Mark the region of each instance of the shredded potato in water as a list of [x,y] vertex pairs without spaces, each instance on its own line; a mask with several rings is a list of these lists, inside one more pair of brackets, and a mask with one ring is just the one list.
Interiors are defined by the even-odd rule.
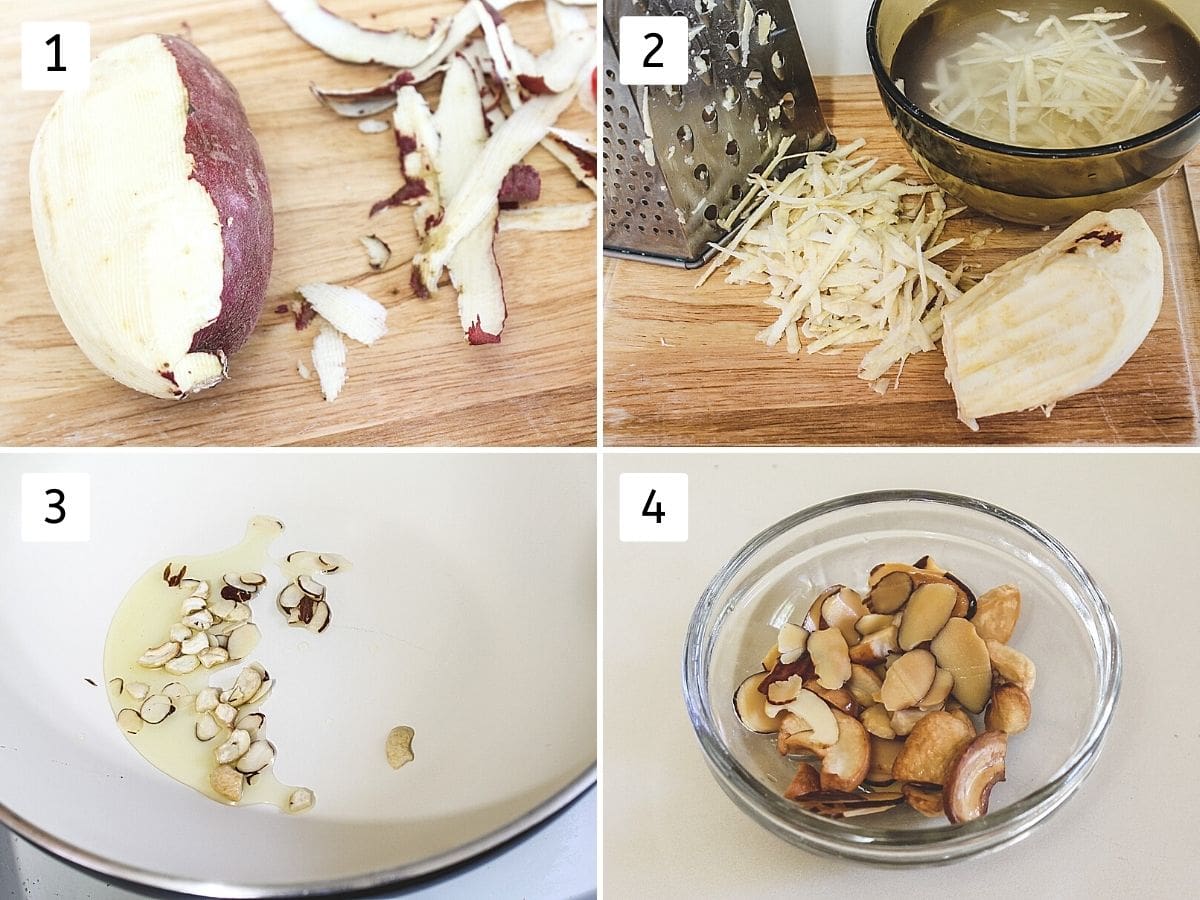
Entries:
[[970,46],[935,64],[933,81],[922,82],[927,108],[943,122],[979,136],[1024,147],[1043,148],[1080,148],[1112,143],[1148,132],[1172,120],[1182,88],[1168,76],[1155,79],[1149,74],[1166,61],[1142,56],[1128,43],[1146,30],[1146,26],[1121,31],[1121,21],[1129,14],[1096,8],[1094,12],[1061,18],[1052,15],[1037,24],[1003,9],[996,12],[1012,21],[996,33],[981,32]]
[[804,165],[782,178],[773,178],[787,145],[762,175],[756,176],[738,214],[753,201],[760,201],[701,278],[698,287],[726,260],[736,260],[726,275],[727,283],[768,285],[770,293],[764,303],[778,311],[778,318],[757,337],[771,347],[785,340],[789,353],[838,352],[847,346],[875,343],[860,363],[859,374],[882,394],[886,389],[885,373],[912,353],[933,350],[942,333],[941,310],[961,295],[962,262],[951,272],[934,260],[963,241],[959,238],[941,240],[945,223],[964,208],[947,209],[944,193],[934,186],[908,183],[899,164],[880,169],[878,160],[855,156],[866,142],[859,140],[834,151],[804,154]]

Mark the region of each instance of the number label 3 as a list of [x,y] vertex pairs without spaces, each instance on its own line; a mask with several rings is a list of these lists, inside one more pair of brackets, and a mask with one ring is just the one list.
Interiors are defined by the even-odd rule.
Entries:
[[22,540],[26,542],[87,542],[90,538],[90,476],[82,473],[26,473],[22,475],[21,500],[21,522]]
[[688,538],[688,475],[676,473],[622,473],[619,480],[619,529],[621,542],[685,542]]

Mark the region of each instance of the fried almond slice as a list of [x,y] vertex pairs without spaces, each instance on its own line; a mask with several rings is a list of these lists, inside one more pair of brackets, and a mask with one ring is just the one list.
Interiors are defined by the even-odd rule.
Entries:
[[953,686],[953,676],[946,670],[939,667],[935,672],[934,680],[928,693],[917,704],[918,708],[927,709],[941,708],[949,696]]
[[833,626],[813,632],[807,643],[807,651],[812,660],[817,679],[823,687],[833,691],[840,688],[851,676],[851,662],[847,643],[841,631]]
[[932,818],[942,816],[944,811],[943,798],[943,790],[940,785],[911,782],[903,785],[901,791],[907,804],[922,815]]
[[978,634],[984,639],[1007,643],[1013,632],[1019,617],[1021,606],[1021,596],[1019,588],[1010,584],[1005,584],[993,588],[978,597],[976,613],[972,620]]
[[1010,735],[1021,733],[1028,727],[1031,716],[1031,705],[1028,695],[1016,684],[1006,684],[994,689],[991,700],[985,714],[985,727],[990,730],[1003,732]]
[[903,800],[901,792],[875,792],[871,793],[832,791],[823,790],[799,797],[796,802],[808,811],[832,818],[847,818],[887,811],[899,805]]
[[870,764],[866,780],[867,784],[886,785],[892,783],[895,779],[893,773],[894,762],[904,745],[903,740],[887,739],[871,734],[870,739]]
[[975,738],[974,730],[966,726],[956,716],[943,711],[936,711],[929,714],[916,723],[906,740],[893,765],[893,775],[897,780],[922,782],[939,785],[945,784],[951,765],[965,746]]
[[898,633],[898,642],[902,650],[909,650],[934,638],[950,618],[958,597],[958,592],[951,583],[927,583],[916,587],[904,608],[904,614]]
[[978,419],[1003,413],[1051,407],[1061,400],[1094,387],[1109,379],[1137,350],[1158,318],[1163,294],[1164,272],[1161,245],[1141,214],[1131,209],[1089,213],[1044,246],[997,269],[943,311],[946,375],[955,393],[960,420],[976,431]]
[[994,640],[990,640],[985,642],[992,670],[1004,681],[1019,686],[1027,695],[1031,695],[1036,679],[1036,667],[1028,657],[1013,648]]
[[821,746],[830,746],[838,740],[838,726],[834,711],[819,697],[807,690],[800,690],[795,699],[784,705],[778,706],[767,703],[766,710],[768,716],[778,716],[781,711],[790,712],[800,720],[808,730],[812,731],[812,742]]
[[883,682],[880,694],[881,701],[889,712],[893,712],[915,706],[929,691],[932,686],[935,675],[936,665],[934,657],[929,651],[918,649],[909,651],[899,658],[888,670]]
[[792,780],[784,794],[785,799],[796,800],[803,796],[820,790],[820,779],[819,774],[813,766],[806,762],[801,761]]
[[822,790],[852,791],[859,787],[867,776],[870,760],[870,744],[867,732],[859,721],[838,711],[832,710],[838,730],[837,742],[829,748],[822,762],[820,781]]
[[838,592],[829,596],[822,605],[822,617],[828,625],[841,631],[847,645],[852,646],[859,641],[860,635],[856,628],[857,621],[869,613],[857,591],[843,586]]
[[759,686],[767,676],[767,672],[760,672],[752,675],[742,681],[735,692],[734,699],[734,707],[739,720],[748,730],[762,734],[774,733],[780,726],[776,719],[766,714],[767,697],[758,691]]
[[861,641],[849,650],[849,657],[852,663],[868,666],[873,666],[886,660],[889,654],[897,652],[899,648],[897,637],[898,631],[896,625],[890,625],[863,637]]
[[949,671],[954,680],[952,694],[964,707],[973,713],[981,713],[991,693],[991,673],[992,665],[987,646],[977,633],[971,622],[961,617],[951,617],[929,646],[940,667]]
[[891,723],[891,719],[885,707],[877,703],[870,706],[863,711],[860,720],[869,733],[884,740],[891,740],[896,737],[896,733]]
[[858,704],[864,708],[868,708],[877,702],[876,698],[882,687],[882,679],[870,669],[862,665],[856,663],[851,665],[851,674],[844,686]]

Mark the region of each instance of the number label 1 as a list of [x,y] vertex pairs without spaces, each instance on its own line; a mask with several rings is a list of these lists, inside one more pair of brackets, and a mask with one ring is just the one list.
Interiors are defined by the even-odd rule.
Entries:
[[621,542],[685,542],[688,538],[688,475],[676,473],[621,473],[619,480],[619,533]]
[[90,24],[86,22],[58,21],[36,21],[21,23],[21,55],[22,89],[30,91],[58,91],[86,89],[89,83],[90,69]]
[[625,85],[684,85],[689,79],[690,60],[688,33],[688,21],[685,15],[672,16],[622,16],[619,22],[619,82]]
[[26,542],[87,542],[90,538],[90,476],[85,473],[26,473],[22,475],[21,498],[21,522],[22,540]]

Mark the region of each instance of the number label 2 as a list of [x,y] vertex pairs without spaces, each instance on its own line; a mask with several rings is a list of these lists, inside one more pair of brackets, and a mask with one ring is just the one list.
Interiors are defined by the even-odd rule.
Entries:
[[664,43],[664,39],[662,35],[656,32],[651,32],[645,35],[646,41],[655,45],[647,52],[642,65],[645,68],[662,68],[664,64],[660,61],[656,62],[651,60],[662,48]]
[[685,15],[668,16],[621,16],[619,20],[619,83],[628,86],[668,85],[685,85],[690,79],[689,23]]

